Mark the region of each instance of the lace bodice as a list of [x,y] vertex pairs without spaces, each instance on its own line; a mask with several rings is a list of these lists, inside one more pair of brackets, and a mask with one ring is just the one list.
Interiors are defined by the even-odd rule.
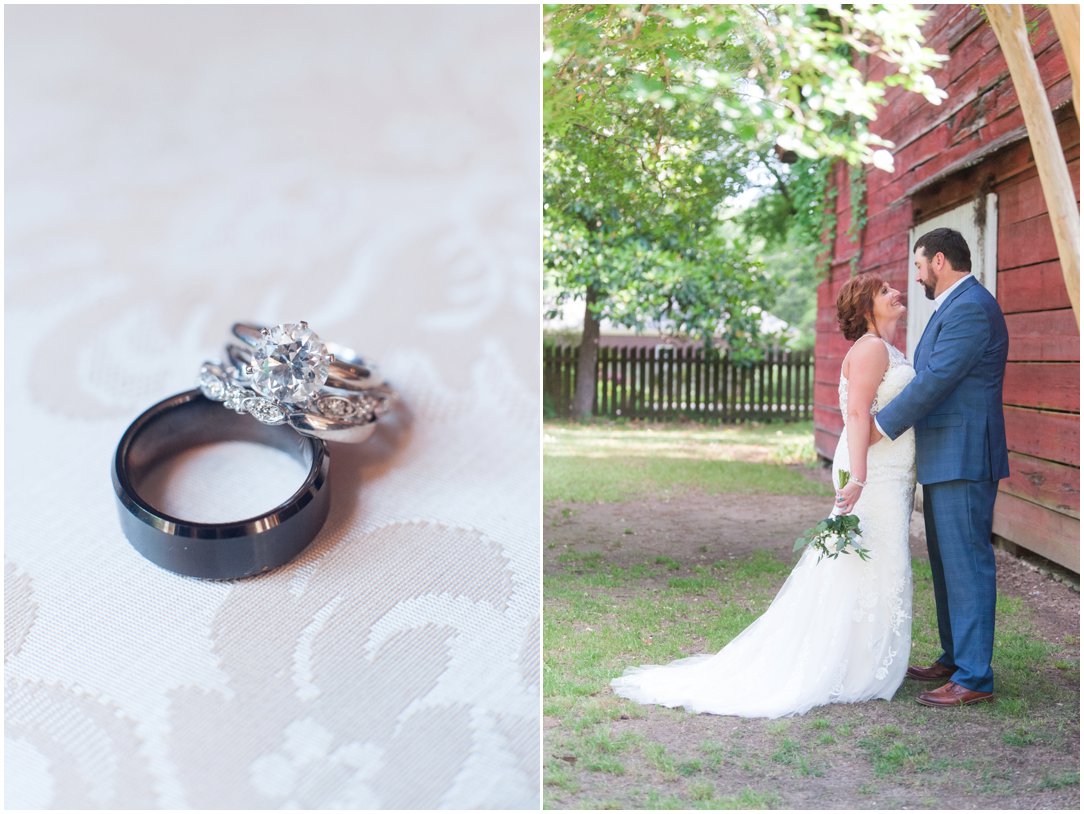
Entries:
[[[915,375],[912,365],[903,353],[887,341],[881,339],[888,351],[889,359],[889,365],[878,388],[870,410],[871,415],[876,415],[882,407],[886,405],[902,391]],[[841,371],[838,391],[840,408],[845,424],[848,411],[848,381]]]

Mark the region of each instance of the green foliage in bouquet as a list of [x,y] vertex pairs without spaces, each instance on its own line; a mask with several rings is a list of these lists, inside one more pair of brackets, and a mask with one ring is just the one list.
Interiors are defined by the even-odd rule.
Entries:
[[[793,550],[797,552],[806,547],[811,547],[819,552],[818,563],[825,557],[835,559],[842,553],[855,553],[864,561],[870,558],[869,550],[862,546],[862,534],[857,516],[852,514],[830,516],[804,532],[795,542]],[[839,470],[839,490],[843,489],[851,478],[848,470]]]
[[825,557],[835,559],[839,554],[853,552],[864,560],[868,560],[870,556],[868,549],[861,547],[861,532],[857,516],[850,514],[826,518],[805,532],[796,541],[794,547],[795,553],[805,547],[810,546],[819,552],[818,562]]

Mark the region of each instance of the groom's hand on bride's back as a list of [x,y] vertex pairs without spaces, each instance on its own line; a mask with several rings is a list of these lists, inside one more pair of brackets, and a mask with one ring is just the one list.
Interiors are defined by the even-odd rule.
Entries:
[[872,446],[881,440],[884,436],[879,431],[875,422],[871,421],[870,424],[870,437],[869,444]]

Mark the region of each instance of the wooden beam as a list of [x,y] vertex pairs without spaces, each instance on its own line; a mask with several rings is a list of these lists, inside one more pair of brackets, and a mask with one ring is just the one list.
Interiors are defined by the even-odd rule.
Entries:
[[1030,46],[1022,7],[1018,4],[985,4],[984,8],[1004,54],[1027,127],[1057,246],[1065,284],[1078,326],[1080,322],[1079,301],[1079,212],[1074,191],[1049,104]]
[[1080,113],[1079,65],[1080,57],[1080,4],[1048,4],[1047,8],[1066,57],[1072,80],[1073,88],[1072,99],[1079,120]]

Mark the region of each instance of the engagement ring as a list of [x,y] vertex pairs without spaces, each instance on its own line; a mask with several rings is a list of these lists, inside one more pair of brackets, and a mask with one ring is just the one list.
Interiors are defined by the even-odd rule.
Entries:
[[227,345],[225,363],[204,362],[199,375],[199,386],[206,398],[219,402],[238,413],[247,413],[266,425],[288,424],[299,433],[329,441],[356,443],[369,438],[379,418],[388,413],[398,396],[380,377],[373,365],[348,348],[325,342],[303,321],[266,328],[242,323],[233,325],[232,334],[238,340]]
[[296,324],[288,323],[269,328],[245,323],[235,323],[230,332],[241,344],[234,343],[231,347],[242,357],[255,356],[261,368],[260,387],[280,394],[284,391],[301,397],[311,396],[319,386],[313,387],[305,381],[311,377],[334,388],[356,391],[372,390],[384,384],[374,365],[357,355],[353,350],[331,342],[323,342],[304,320]]

